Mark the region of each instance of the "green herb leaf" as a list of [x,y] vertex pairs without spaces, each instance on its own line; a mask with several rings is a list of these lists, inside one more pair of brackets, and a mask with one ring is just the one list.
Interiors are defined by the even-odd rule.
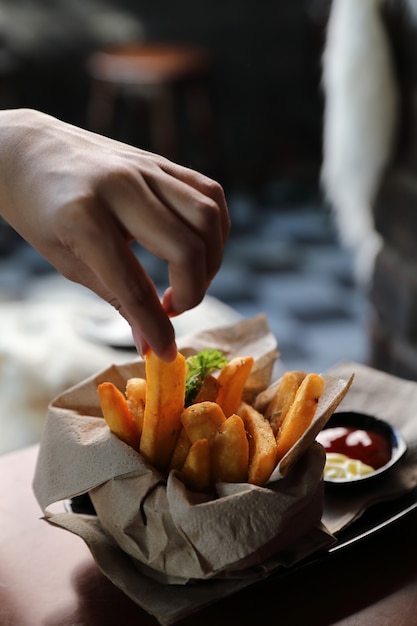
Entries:
[[185,406],[189,406],[193,402],[199,391],[206,376],[214,370],[220,369],[229,362],[222,352],[216,349],[207,349],[200,352],[196,355],[191,356],[187,358],[186,363],[187,368],[186,377]]

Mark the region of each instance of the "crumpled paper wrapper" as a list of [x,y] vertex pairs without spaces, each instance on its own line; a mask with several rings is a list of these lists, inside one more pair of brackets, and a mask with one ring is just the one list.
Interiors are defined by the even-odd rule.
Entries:
[[[334,539],[322,525],[323,495],[322,472],[325,459],[324,449],[314,441],[317,434],[348,390],[352,380],[326,376],[326,385],[312,424],[306,434],[284,458],[265,487],[243,484],[219,484],[216,496],[195,493],[185,488],[178,473],[172,471],[167,479],[154,470],[136,452],[113,435],[102,418],[96,388],[101,381],[111,381],[123,391],[127,377],[144,376],[144,362],[139,359],[124,365],[114,365],[65,392],[51,403],[48,413],[34,480],[34,491],[47,520],[74,532],[86,541],[104,573],[144,608],[165,624],[191,610],[190,604],[180,610],[162,610],[154,597],[143,592],[152,582],[175,585],[210,579],[235,580],[255,580],[280,565],[290,565],[333,543]],[[252,401],[268,386],[278,352],[275,338],[270,332],[265,317],[261,315],[226,328],[202,332],[182,340],[178,347],[185,356],[208,347],[220,348],[230,358],[236,355],[253,355],[256,361],[245,391],[245,400]],[[89,492],[98,517],[66,513],[51,513],[48,508],[51,504]],[[131,585],[132,570],[142,581],[146,579],[146,587]],[[118,564],[107,556],[119,550]]]

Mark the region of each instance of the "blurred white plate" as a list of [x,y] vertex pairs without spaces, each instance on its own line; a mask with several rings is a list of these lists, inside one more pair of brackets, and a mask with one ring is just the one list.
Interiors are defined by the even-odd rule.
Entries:
[[[87,312],[80,317],[77,322],[77,331],[86,339],[101,344],[117,348],[126,349],[135,348],[129,324],[114,310],[110,308],[101,312],[94,311],[90,314]],[[242,319],[241,315],[214,297],[206,295],[204,299],[197,307],[171,319],[177,337],[191,333],[232,324]]]

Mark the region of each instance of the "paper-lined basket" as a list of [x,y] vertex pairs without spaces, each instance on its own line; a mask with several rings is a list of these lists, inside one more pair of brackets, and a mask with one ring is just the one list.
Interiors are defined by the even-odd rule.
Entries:
[[[217,485],[216,495],[196,493],[186,489],[178,472],[171,472],[167,479],[148,465],[140,455],[113,435],[102,418],[96,389],[99,382],[110,381],[123,391],[127,378],[145,375],[143,360],[139,359],[131,363],[110,367],[67,391],[50,403],[34,481],[35,494],[48,520],[79,534],[88,544],[88,524],[101,529],[104,542],[113,541],[132,561],[141,572],[161,582],[179,584],[218,577],[248,577],[268,559],[273,557],[283,564],[288,565],[327,545],[333,540],[321,523],[323,504],[322,474],[325,458],[324,450],[315,441],[316,436],[347,392],[352,381],[325,376],[325,388],[310,428],[283,459],[265,486],[259,487],[246,483]],[[266,398],[278,352],[276,341],[269,329],[265,317],[261,315],[226,328],[203,332],[183,339],[178,347],[185,356],[208,347],[218,348],[228,356],[251,355],[256,360],[245,391],[245,399],[253,403],[261,392]],[[98,518],[83,518],[78,525],[76,514],[51,514],[47,507],[58,501],[89,493]],[[115,578],[114,572],[108,571],[109,578]]]

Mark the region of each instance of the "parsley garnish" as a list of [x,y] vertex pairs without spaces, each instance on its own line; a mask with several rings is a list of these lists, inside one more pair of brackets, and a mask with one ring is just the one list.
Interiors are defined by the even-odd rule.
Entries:
[[215,369],[221,369],[228,362],[223,353],[216,349],[207,349],[200,352],[196,355],[191,356],[187,358],[186,363],[187,368],[186,375],[185,406],[192,404],[202,385],[204,378]]

